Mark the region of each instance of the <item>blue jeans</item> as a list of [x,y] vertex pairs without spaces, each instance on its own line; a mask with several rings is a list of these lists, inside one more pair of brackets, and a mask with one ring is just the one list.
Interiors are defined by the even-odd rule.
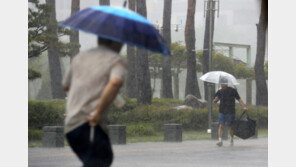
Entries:
[[235,114],[225,114],[219,113],[219,125],[222,124],[224,125],[225,124],[228,126],[232,126],[232,125],[234,122],[235,118]]

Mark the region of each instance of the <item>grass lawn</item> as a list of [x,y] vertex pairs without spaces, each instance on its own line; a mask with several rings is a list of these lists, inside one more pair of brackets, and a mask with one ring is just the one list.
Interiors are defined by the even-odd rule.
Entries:
[[[147,142],[162,142],[164,138],[163,132],[157,132],[155,136],[139,136],[127,137],[127,141],[128,143]],[[182,136],[183,141],[192,140],[210,140],[211,138],[211,134],[209,134],[205,131],[183,131]],[[264,138],[268,137],[268,130],[266,129],[259,129],[258,132],[258,138]],[[237,139],[237,137],[234,137],[234,139]]]
[[[156,135],[152,136],[128,136],[127,139],[127,143],[147,142],[162,142],[164,137],[163,132],[157,132]],[[211,139],[211,135],[207,133],[205,132],[207,131],[183,131],[182,136],[183,141],[192,140],[209,140]],[[42,145],[42,144],[41,140],[32,140],[34,141],[29,141],[28,144],[29,147],[41,147]],[[268,136],[268,130],[266,129],[259,129],[258,132],[258,138],[267,138]],[[65,141],[65,146],[68,146],[68,144],[66,140]],[[236,136],[235,139],[237,138]]]

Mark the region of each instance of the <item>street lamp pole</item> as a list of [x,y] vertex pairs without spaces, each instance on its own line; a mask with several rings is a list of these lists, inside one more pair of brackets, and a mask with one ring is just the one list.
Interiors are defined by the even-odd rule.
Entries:
[[[213,18],[215,10],[216,10],[218,10],[218,14],[219,16],[219,0],[207,0],[207,9],[206,9],[209,13],[209,48],[209,61],[208,63],[209,67],[209,71],[213,70],[212,69],[212,54],[213,36]],[[208,93],[208,100],[207,98],[208,104],[208,129],[209,127],[208,132],[211,132],[212,120],[212,84],[208,83],[207,85]],[[216,9],[215,8],[214,3],[215,3],[218,2],[218,8]],[[206,4],[205,5],[206,7]]]
[[[208,3],[209,3],[208,7],[209,13],[209,61],[208,63],[209,67],[209,71],[211,71],[212,63],[212,23],[213,25],[212,20],[212,0],[209,0]],[[211,129],[212,121],[212,102],[211,98],[212,100],[211,94],[212,96],[211,89],[211,85],[212,84],[208,83],[208,112],[209,110],[208,117],[208,128]]]

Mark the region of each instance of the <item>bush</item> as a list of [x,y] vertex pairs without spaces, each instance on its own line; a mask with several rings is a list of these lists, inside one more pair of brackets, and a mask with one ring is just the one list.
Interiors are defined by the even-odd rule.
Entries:
[[157,98],[153,98],[152,101],[152,105],[159,106],[170,106],[174,107],[180,105],[184,104],[183,103],[183,101],[178,99],[173,99]]
[[152,136],[156,134],[156,133],[152,125],[150,124],[129,124],[131,125],[127,125],[126,128],[127,136]]
[[42,129],[43,126],[61,126],[64,124],[65,104],[65,100],[60,100],[40,101],[36,101],[30,100],[28,104],[28,118],[29,128],[34,129]]
[[28,78],[29,80],[33,80],[39,78],[41,78],[41,73],[35,70],[29,68],[28,71]]
[[42,130],[34,129],[28,129],[28,138],[29,142],[31,140],[41,140],[42,138]]
[[[162,130],[163,124],[170,123],[178,123],[182,124],[184,130],[206,130],[208,127],[208,110],[207,108],[188,110],[190,109],[179,110],[173,109],[169,106],[160,106],[149,105],[145,106],[140,106],[132,110],[123,112],[119,112],[115,110],[109,111],[108,115],[108,119],[109,123],[114,124],[142,124],[140,123],[152,124],[155,130],[160,131]],[[268,111],[267,107],[263,107],[249,106],[248,115],[253,119],[257,120],[257,124],[259,128],[267,128],[268,124]],[[214,106],[212,117],[214,122],[218,122],[218,108]],[[240,107],[237,107],[236,112],[237,110],[236,116],[239,117],[242,112]]]
[[[149,134],[152,129],[158,131],[162,131],[163,125],[167,123],[181,123],[184,130],[204,130],[208,128],[208,108],[200,108],[189,110],[190,109],[176,110],[171,107],[182,104],[182,100],[166,99],[160,99],[156,98],[152,100],[152,105],[137,106],[136,99],[131,99],[125,98],[126,102],[125,106],[121,108],[116,108],[113,104],[109,107],[107,116],[108,116],[107,124],[123,124],[128,126],[127,128],[129,135],[138,135],[140,132],[136,129],[142,129],[144,134]],[[64,125],[65,100],[51,100],[49,101],[29,101],[29,128],[36,129],[40,129],[44,126],[49,125]],[[266,107],[248,106],[248,115],[252,118],[256,120],[259,128],[268,128],[268,108]],[[214,122],[218,122],[218,108],[214,106],[212,117]],[[241,107],[238,105],[236,109],[237,113],[238,118],[242,112]]]

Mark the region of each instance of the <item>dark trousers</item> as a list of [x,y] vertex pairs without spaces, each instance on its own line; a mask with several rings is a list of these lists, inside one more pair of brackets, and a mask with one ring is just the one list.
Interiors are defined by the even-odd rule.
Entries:
[[83,163],[84,167],[110,167],[113,159],[113,155],[111,146],[109,138],[105,132],[104,132],[100,126],[95,126],[94,140],[91,144],[90,140],[90,127],[88,122],[84,124],[66,134],[66,137],[70,146],[72,149]]

